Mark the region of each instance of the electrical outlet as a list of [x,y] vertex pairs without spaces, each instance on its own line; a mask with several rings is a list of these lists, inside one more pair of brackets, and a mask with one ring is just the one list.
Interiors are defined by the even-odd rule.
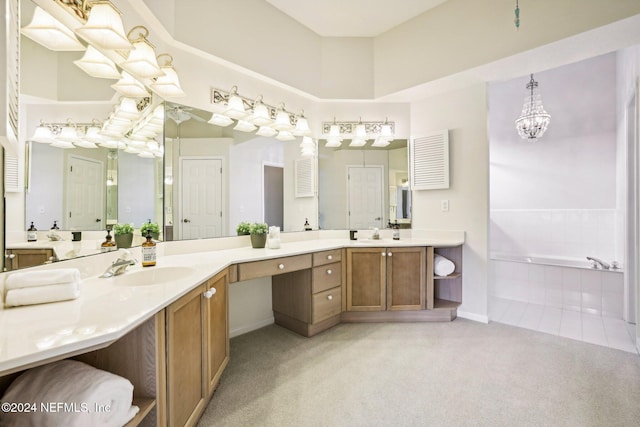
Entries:
[[448,212],[449,210],[449,200],[445,199],[446,200],[441,200],[441,211],[444,212]]

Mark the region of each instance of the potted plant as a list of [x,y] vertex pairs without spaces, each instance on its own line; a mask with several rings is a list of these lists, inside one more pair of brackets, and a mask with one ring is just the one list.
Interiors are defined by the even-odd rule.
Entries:
[[268,225],[265,223],[252,223],[249,228],[250,237],[253,248],[264,248],[266,243]]
[[114,235],[114,239],[118,248],[130,248],[132,244],[133,234],[134,228],[133,224],[129,223],[122,224],[115,224],[113,228]]
[[236,229],[238,237],[239,236],[244,235],[248,235],[250,234],[250,230],[251,224],[248,222],[243,221],[238,224]]
[[159,238],[160,228],[158,224],[158,223],[153,222],[152,224],[151,220],[148,220],[148,222],[141,225],[140,230],[142,237],[146,237],[147,233],[150,232],[153,240],[158,240]]

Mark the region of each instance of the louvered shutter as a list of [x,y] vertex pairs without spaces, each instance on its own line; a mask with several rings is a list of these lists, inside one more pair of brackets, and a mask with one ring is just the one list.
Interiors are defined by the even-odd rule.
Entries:
[[448,130],[445,130],[422,137],[412,138],[410,141],[410,164],[411,186],[413,190],[449,189],[449,149]]
[[314,165],[314,159],[310,157],[310,158],[295,159],[295,197],[314,197],[315,170]]

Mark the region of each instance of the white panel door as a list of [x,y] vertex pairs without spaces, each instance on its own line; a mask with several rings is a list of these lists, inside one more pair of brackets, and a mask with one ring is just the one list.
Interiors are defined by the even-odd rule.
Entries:
[[97,160],[70,155],[68,165],[66,183],[67,181],[65,203],[65,220],[62,228],[70,230],[101,230],[105,228],[104,189],[106,185],[103,175],[103,163]]
[[191,239],[217,237],[222,236],[222,160],[216,159],[198,158],[200,159],[181,159],[180,219],[180,239]]
[[354,167],[350,166],[348,169],[348,195],[349,229],[368,229],[374,227],[382,228],[383,224],[383,170],[381,166],[361,167]]

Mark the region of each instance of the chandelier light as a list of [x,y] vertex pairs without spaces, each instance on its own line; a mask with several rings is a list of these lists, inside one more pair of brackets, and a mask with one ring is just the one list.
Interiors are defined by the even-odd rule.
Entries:
[[146,79],[150,79],[164,75],[158,64],[153,46],[147,40],[149,33],[147,28],[143,26],[136,26],[131,29],[127,35],[133,46],[126,61],[121,63],[120,67],[127,71],[131,74],[139,78]]
[[113,62],[103,54],[92,46],[88,46],[82,58],[73,62],[75,64],[89,75],[97,78],[116,79],[120,79],[121,76]]
[[91,8],[86,24],[75,30],[77,34],[91,44],[105,50],[123,50],[127,51],[133,49],[132,45],[125,34],[121,17],[121,13],[108,1],[97,1],[91,3]]
[[21,29],[22,34],[43,46],[54,51],[82,51],[86,48],[77,38],[72,31],[40,7],[36,6],[32,20],[29,24]]
[[529,82],[526,86],[527,91],[521,115],[516,121],[516,128],[520,137],[529,141],[533,142],[544,135],[550,122],[550,115],[544,110],[538,88],[538,82],[536,82],[531,73],[531,78]]

